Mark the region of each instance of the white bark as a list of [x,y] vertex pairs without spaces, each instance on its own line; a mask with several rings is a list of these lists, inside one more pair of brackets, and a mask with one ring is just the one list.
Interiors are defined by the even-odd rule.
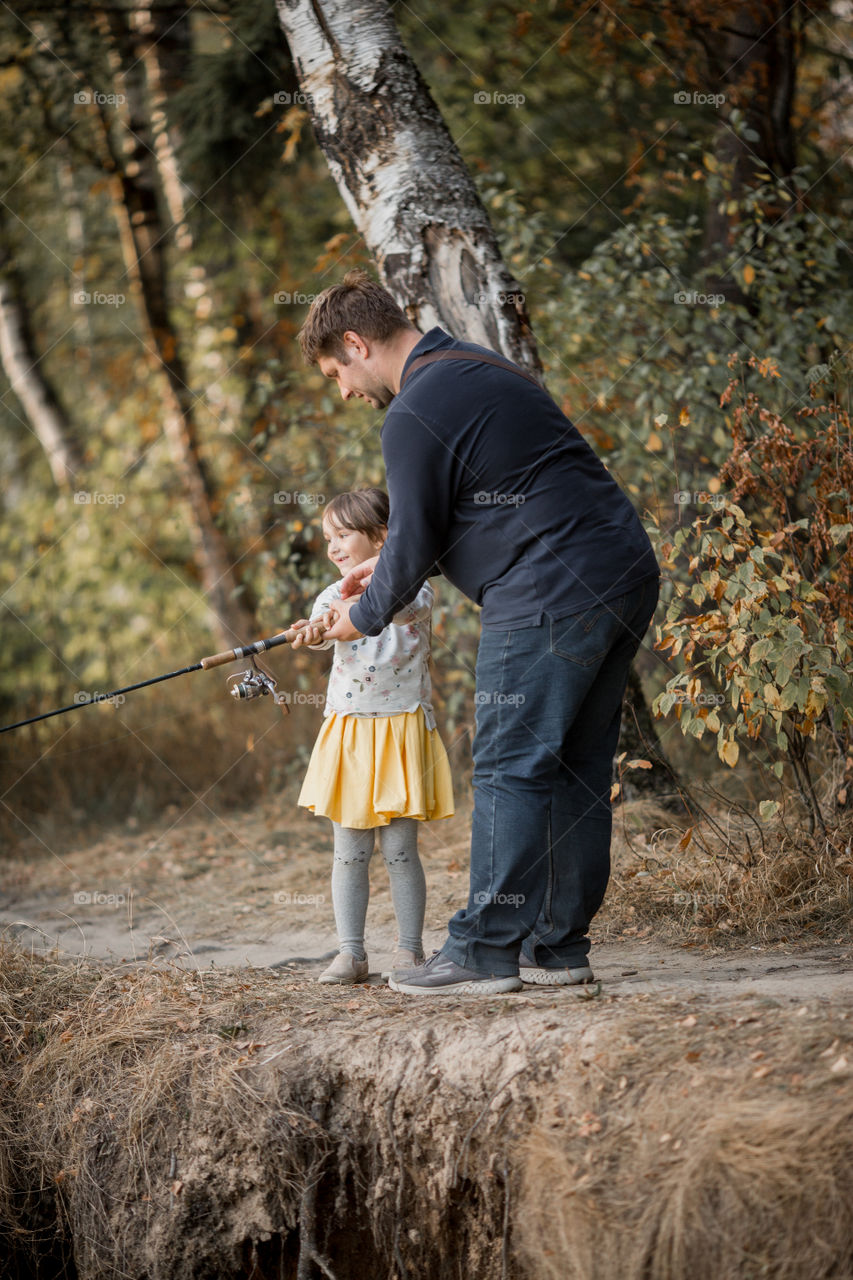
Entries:
[[479,342],[542,374],[522,291],[503,263],[494,232],[465,165],[426,86],[402,42],[390,12],[380,0],[277,0],[279,17],[289,45],[314,130],[345,203],[376,264],[383,282],[421,330],[440,323],[458,338]]
[[73,437],[70,425],[40,367],[39,359],[34,350],[23,302],[12,280],[0,276],[0,359],[9,382],[26,415],[28,422],[44,450],[55,483],[60,487],[70,487],[81,464],[80,454]]

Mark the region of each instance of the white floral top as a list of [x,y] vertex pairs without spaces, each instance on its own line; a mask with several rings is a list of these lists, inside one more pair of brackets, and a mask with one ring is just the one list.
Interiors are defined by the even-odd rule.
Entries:
[[[428,668],[431,616],[434,599],[434,590],[426,581],[413,601],[401,610],[378,636],[363,637],[354,641],[327,641],[311,648],[334,648],[334,659],[329,678],[324,716],[333,713],[368,717],[389,716],[422,708],[428,730],[435,727],[431,696],[431,681]],[[314,621],[325,613],[332,602],[341,598],[340,582],[328,587],[316,598],[309,620]]]

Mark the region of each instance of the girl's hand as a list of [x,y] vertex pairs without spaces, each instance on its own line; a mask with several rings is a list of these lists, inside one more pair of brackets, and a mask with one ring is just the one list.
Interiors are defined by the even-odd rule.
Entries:
[[373,575],[373,571],[379,558],[378,555],[368,559],[357,565],[344,576],[341,582],[341,593],[343,598],[347,599],[361,594],[369,584]]
[[291,647],[295,649],[304,645],[313,646],[325,640],[325,628],[320,626],[318,622],[312,622],[303,618],[292,624],[292,629],[298,632],[291,643]]
[[358,601],[354,599],[346,601],[337,601],[331,605],[323,620],[329,626],[325,633],[325,639],[346,641],[361,638],[362,634],[353,627],[349,619],[350,611]]

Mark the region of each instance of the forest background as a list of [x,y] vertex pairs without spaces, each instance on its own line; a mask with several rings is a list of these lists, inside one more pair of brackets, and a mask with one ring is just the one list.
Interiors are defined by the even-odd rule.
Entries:
[[[548,387],[630,495],[653,537],[666,577],[657,624],[637,661],[632,746],[620,759],[614,799],[645,782],[682,818],[683,842],[738,818],[737,858],[792,844],[824,859],[817,875],[849,902],[853,695],[849,651],[853,459],[850,420],[852,44],[849,3],[500,3],[458,9],[421,0],[389,6],[400,37],[428,85],[494,228],[513,286],[467,299],[470,306],[532,328]],[[213,648],[276,632],[301,615],[333,575],[323,553],[322,508],[335,492],[383,481],[378,415],[366,406],[344,406],[299,359],[296,335],[312,297],[354,265],[378,268],[331,175],[274,3],[25,3],[0,8],[0,468],[0,723],[188,664]],[[218,672],[194,676],[0,737],[0,828],[9,839],[57,848],[91,824],[152,819],[169,804],[226,807],[286,791],[298,780],[318,720],[323,677],[315,658],[279,653],[274,666],[292,709],[286,721],[270,704],[232,704]],[[434,624],[438,715],[461,775],[469,763],[478,610],[442,581]],[[364,101],[364,137],[369,139],[372,103]]]

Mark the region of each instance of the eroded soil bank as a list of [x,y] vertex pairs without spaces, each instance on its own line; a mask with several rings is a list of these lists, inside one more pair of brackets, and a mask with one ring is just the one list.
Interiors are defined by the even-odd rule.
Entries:
[[122,966],[33,955],[9,944],[2,953],[2,1212],[10,1277],[155,1280],[304,1280],[325,1275],[341,1280],[472,1277],[482,1280],[676,1280],[847,1277],[853,1272],[853,992],[833,983],[832,993],[698,992],[608,989],[590,1000],[554,988],[501,997],[414,1001],[375,984],[340,991],[316,986],[306,967],[209,973],[170,964]]

